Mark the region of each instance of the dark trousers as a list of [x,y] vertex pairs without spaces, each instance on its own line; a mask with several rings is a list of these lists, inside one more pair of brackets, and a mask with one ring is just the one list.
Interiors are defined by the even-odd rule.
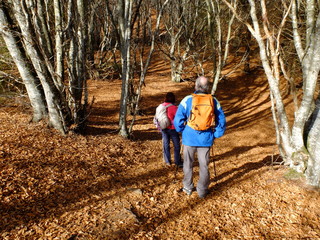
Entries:
[[176,165],[181,165],[182,163],[180,153],[180,138],[178,132],[177,133],[175,129],[164,129],[160,132],[162,132],[163,150],[163,156],[166,163],[170,163],[171,165],[170,143],[170,139],[172,140],[174,148],[174,161]]

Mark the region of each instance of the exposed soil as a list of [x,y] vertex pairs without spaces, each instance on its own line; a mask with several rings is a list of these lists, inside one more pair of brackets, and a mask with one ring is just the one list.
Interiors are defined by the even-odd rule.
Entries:
[[[95,97],[86,135],[71,134],[65,137],[53,130],[46,127],[44,123],[30,124],[30,110],[22,98],[17,102],[1,103],[0,112],[0,239],[320,239],[320,195],[319,191],[306,186],[303,179],[298,176],[286,178],[288,170],[281,163],[275,143],[275,133],[271,114],[267,83],[261,69],[257,68],[251,75],[238,71],[220,84],[217,96],[227,116],[227,130],[225,136],[215,141],[210,169],[211,175],[210,194],[204,199],[199,199],[196,193],[188,196],[181,192],[183,172],[172,166],[168,167],[162,162],[161,137],[151,122],[156,107],[163,99],[164,92],[171,91],[175,93],[179,101],[193,90],[193,82],[173,83],[169,81],[169,72],[166,64],[160,60],[153,64],[144,89],[141,107],[143,115],[138,117],[134,129],[134,141],[123,139],[116,134],[121,82],[117,80],[99,81],[89,81],[90,94]],[[196,184],[198,176],[198,168],[197,163],[194,169]]]

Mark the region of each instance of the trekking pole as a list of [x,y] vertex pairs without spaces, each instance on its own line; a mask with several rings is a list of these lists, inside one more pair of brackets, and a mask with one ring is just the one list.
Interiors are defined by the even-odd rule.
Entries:
[[215,175],[214,180],[217,181],[216,178],[217,178],[216,167],[216,166],[214,158],[214,154],[213,147],[211,147],[211,151],[214,165],[214,173]]
[[[181,156],[183,152],[183,144],[181,144],[180,151],[180,161],[182,159]],[[176,166],[175,176],[175,178],[178,171],[179,167],[180,166]]]
[[181,144],[180,153],[180,158],[183,153],[183,144]]

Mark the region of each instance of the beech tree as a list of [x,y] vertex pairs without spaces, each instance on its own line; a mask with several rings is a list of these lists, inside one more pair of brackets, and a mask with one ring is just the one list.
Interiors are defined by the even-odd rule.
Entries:
[[[214,94],[217,88],[218,83],[221,78],[221,72],[227,61],[227,58],[229,54],[229,46],[232,35],[233,25],[235,17],[235,14],[228,9],[227,9],[222,5],[220,0],[206,0],[207,8],[207,12],[209,35],[209,39],[212,50],[213,71],[213,84],[211,94]],[[237,0],[233,0],[231,4],[235,9],[237,4]]]
[[[319,83],[318,79],[320,70],[320,13],[315,0],[308,0],[302,1],[292,0],[288,1],[282,0],[278,7],[282,9],[281,20],[278,22],[272,22],[268,16],[274,9],[270,9],[265,0],[257,1],[249,0],[251,23],[244,21],[234,7],[227,0],[223,0],[235,14],[239,20],[244,22],[248,29],[256,40],[260,50],[260,56],[264,70],[268,80],[270,88],[271,107],[275,126],[279,151],[285,162],[289,166],[299,172],[305,174],[308,183],[315,186],[320,186],[320,98]],[[284,98],[281,93],[280,89],[282,79],[291,81],[283,56],[284,52],[280,50],[284,40],[283,31],[289,18],[292,24],[290,30],[296,53],[297,58],[301,65],[301,77],[303,84],[300,98],[294,95],[294,101],[297,105],[293,115],[294,119],[292,126],[289,124],[288,115],[284,102]],[[285,31],[290,31],[287,27]]]
[[[38,121],[48,116],[50,125],[64,134],[69,130],[71,126],[76,127],[82,123],[87,102],[86,85],[86,41],[87,35],[85,10],[86,6],[86,0],[67,0],[63,1],[55,0],[9,0],[5,3],[1,2],[1,32],[6,42],[8,48],[18,68],[27,90],[34,113],[33,120]],[[64,75],[67,70],[68,78]],[[85,97],[83,100],[83,93]]]
[[[139,14],[137,22],[137,27],[135,31],[136,35],[135,36],[136,39],[141,39],[141,41],[136,41],[134,55],[139,57],[138,62],[136,67],[136,71],[139,77],[137,81],[132,81],[132,86],[133,92],[130,93],[132,109],[131,109],[133,117],[129,129],[129,133],[131,133],[136,116],[139,112],[139,106],[141,98],[142,92],[142,88],[145,84],[145,79],[148,71],[155,47],[155,40],[159,37],[159,33],[160,21],[162,17],[163,11],[169,0],[165,0],[164,2],[160,1],[156,1],[152,4],[145,2],[142,4],[140,13]],[[155,17],[156,15],[155,21],[153,20],[154,10],[155,10]]]
[[[142,88],[145,83],[145,79],[151,60],[155,45],[155,40],[158,35],[158,31],[164,6],[167,4],[168,0],[163,1],[153,1],[151,2],[139,0],[122,0],[110,1],[106,0],[107,15],[111,22],[104,25],[108,26],[113,25],[114,36],[116,37],[115,42],[119,44],[121,64],[121,71],[120,75],[122,80],[119,119],[119,134],[127,139],[130,136],[136,115],[138,114]],[[110,44],[112,41],[112,35],[105,35],[104,42]],[[130,126],[128,127],[128,109],[133,116]],[[115,53],[118,45],[116,43],[112,51],[115,60]],[[153,20],[154,12],[156,17],[154,22]],[[138,80],[133,79],[138,75]]]
[[44,101],[43,93],[39,87],[39,82],[33,73],[30,66],[29,66],[23,51],[21,50],[21,46],[18,46],[18,41],[14,33],[10,29],[11,27],[9,22],[9,18],[3,8],[3,5],[0,5],[0,31],[6,44],[9,51],[18,69],[21,76],[31,103],[33,110],[33,116],[32,120],[35,122],[39,121],[47,115],[46,105]]
[[[133,26],[132,19],[134,19],[133,14],[133,8],[136,1],[132,0],[118,0],[114,2],[107,0],[107,10],[111,20],[120,45],[121,65],[121,75],[122,79],[121,96],[120,102],[119,123],[119,134],[124,137],[127,138],[129,135],[127,124],[127,119],[129,91],[129,85],[131,69],[131,42],[132,30]],[[139,8],[139,3],[143,0],[139,0],[139,2],[136,6]],[[113,10],[110,8],[116,4]]]
[[[188,75],[188,70],[193,72],[193,75],[203,75],[211,73],[213,77],[212,95],[216,91],[218,83],[222,78],[221,74],[222,70],[226,64],[229,53],[230,40],[235,37],[235,16],[233,12],[229,10],[226,6],[221,4],[221,0],[208,0],[204,1],[192,0],[186,0],[182,1],[170,1],[165,9],[163,20],[166,32],[162,34],[162,42],[158,45],[170,63],[171,71],[171,80],[179,83],[182,79],[182,75]],[[209,61],[212,61],[212,70],[208,71],[203,68],[204,63]],[[237,6],[237,0],[233,0],[232,5]]]
[[203,15],[203,10],[205,5],[205,1],[195,0],[188,0],[178,1],[170,0],[164,10],[163,22],[166,32],[162,34],[162,42],[158,45],[170,63],[171,71],[171,80],[174,82],[179,82],[182,80],[182,76],[185,71],[185,66],[188,59],[193,55],[199,54],[205,50],[204,45],[206,45],[205,29],[206,25],[206,19]]

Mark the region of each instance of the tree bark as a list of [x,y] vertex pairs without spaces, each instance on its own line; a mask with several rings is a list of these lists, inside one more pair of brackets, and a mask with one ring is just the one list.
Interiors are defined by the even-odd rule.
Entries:
[[130,48],[131,40],[130,42],[131,34],[131,29],[132,7],[132,0],[125,0],[123,4],[121,0],[120,0],[118,5],[119,13],[119,18],[118,18],[120,30],[120,44],[121,52],[122,74],[122,79],[121,98],[120,103],[119,126],[119,134],[123,137],[128,138],[129,136],[127,125],[127,107],[129,90],[130,70]]
[[5,11],[0,4],[0,31],[6,44],[9,51],[18,69],[27,91],[33,111],[33,116],[32,121],[37,122],[47,116],[46,106],[41,89],[39,85],[39,82],[32,73],[32,71],[29,66],[25,57],[17,43],[17,39],[15,39],[14,35],[10,29],[8,20],[8,16]]
[[48,109],[49,117],[49,121],[52,126],[63,134],[67,131],[67,127],[64,120],[64,115],[60,106],[59,105],[60,98],[57,90],[53,81],[48,74],[48,70],[45,63],[40,59],[42,59],[37,48],[36,50],[36,45],[33,40],[33,36],[30,30],[31,22],[30,22],[28,13],[24,12],[21,5],[25,3],[17,0],[12,0],[13,5],[14,9],[14,14],[17,21],[21,30],[22,39],[28,55],[30,57],[31,61],[43,88]]
[[319,75],[320,69],[320,14],[318,14],[315,30],[311,35],[310,45],[307,50],[305,58],[308,60],[302,61],[302,67],[304,79],[304,92],[302,100],[300,106],[295,115],[295,119],[292,130],[292,144],[295,150],[304,156],[302,164],[306,164],[308,156],[308,152],[305,146],[304,137],[304,130],[308,119],[311,114],[312,106],[313,101],[314,103],[314,95],[316,88],[317,80]]
[[[277,112],[277,116],[280,122],[280,127],[281,131],[280,133],[282,145],[285,154],[284,159],[290,164],[293,151],[291,144],[291,135],[288,121],[283,102],[279,88],[277,79],[275,77],[272,70],[267,56],[266,47],[260,31],[260,27],[256,12],[257,14],[256,7],[254,0],[248,0],[250,5],[250,14],[252,21],[253,26],[246,22],[246,24],[249,30],[255,38],[259,46],[261,61],[267,77],[269,83],[270,89],[275,101],[275,105]],[[235,14],[235,9],[226,1],[224,1],[234,12]],[[241,20],[242,20],[237,14],[236,16]]]
[[54,13],[55,19],[54,17],[55,29],[55,72],[59,82],[62,83],[64,80],[64,54],[63,37],[62,14],[60,2],[60,0],[54,0]]
[[308,136],[307,144],[307,148],[310,155],[311,156],[308,162],[307,170],[306,172],[308,183],[314,186],[320,186],[320,99],[318,96],[318,100],[316,102],[316,107],[313,114],[313,118],[311,122],[311,129]]
[[45,42],[46,51],[48,54],[50,59],[51,59],[53,55],[52,42],[50,36],[49,37],[50,33],[48,27],[49,24],[48,23],[46,18],[44,14],[45,14],[46,11],[44,7],[45,5],[43,1],[44,0],[37,0],[37,14],[39,17],[39,19],[41,26],[42,31],[44,36]]
[[[85,111],[88,98],[86,87],[86,39],[87,33],[85,9],[85,0],[68,0],[68,4],[65,8],[60,1],[54,0],[15,0],[10,0],[9,6],[11,7],[10,11],[13,15],[19,28],[19,36],[21,39],[21,46],[24,50],[27,58],[30,59],[34,72],[35,78],[39,81],[43,91],[45,104],[48,114],[50,125],[64,134],[71,129],[68,128],[73,124],[74,129],[78,129],[79,124],[85,120]],[[70,78],[66,80],[63,73],[68,69]],[[48,10],[51,6],[54,8],[48,13],[43,13],[44,9]],[[27,89],[29,89],[29,83],[25,82]],[[66,89],[69,84],[70,90]],[[65,54],[68,48],[69,53]],[[31,102],[34,97],[30,97]],[[62,14],[66,14],[65,18]],[[22,60],[19,60],[21,65]]]
[[306,25],[306,46],[309,46],[311,39],[311,35],[315,25],[315,8],[316,8],[315,4],[315,0],[306,0],[306,14],[307,18]]
[[[260,27],[254,0],[248,0],[250,4],[250,13],[253,26],[246,22],[245,23],[252,34],[256,39],[259,46],[261,59],[269,84],[271,92],[271,100],[275,99],[275,110],[273,109],[275,123],[277,132],[280,132],[281,145],[279,147],[279,151],[291,168],[306,175],[308,181],[311,185],[320,186],[320,116],[319,111],[320,105],[319,96],[308,130],[306,124],[311,114],[317,81],[320,70],[320,15],[319,11],[314,27],[310,27],[314,24],[313,17],[313,13],[308,13],[306,26],[307,30],[305,35],[309,34],[309,43],[303,48],[300,34],[298,31],[298,22],[296,0],[292,1],[290,7],[286,7],[287,13],[283,15],[282,23],[278,28],[278,34],[276,38],[270,33],[269,28],[268,18],[266,13],[267,9],[265,4],[265,0],[261,0],[263,28],[268,43],[267,47],[260,31]],[[279,49],[281,42],[281,32],[286,17],[291,9],[292,26],[293,38],[297,56],[301,63],[303,83],[303,93],[300,105],[295,112],[293,126],[290,134],[290,130],[282,98],[280,92],[279,79],[280,81],[279,62],[282,69],[284,68],[281,57],[277,56],[280,52]],[[314,11],[312,6],[307,6],[307,11]],[[304,132],[307,136],[307,145],[304,139]],[[314,4],[314,1],[309,0],[306,4]],[[223,1],[231,8],[231,5],[225,0]],[[273,40],[277,38],[277,43]],[[285,75],[287,71],[282,71]],[[237,15],[240,20],[242,19]],[[270,54],[267,54],[268,50]]]
[[[231,33],[233,24],[235,17],[234,12],[229,19],[221,10],[220,2],[216,0],[214,4],[214,0],[205,0],[208,8],[208,15],[209,17],[208,24],[210,36],[210,41],[212,45],[213,57],[213,83],[211,91],[211,94],[215,94],[219,82],[221,77],[222,70],[226,63],[227,58],[229,54],[229,46],[231,37]],[[222,21],[226,20],[228,23],[227,34],[225,35],[223,34],[222,25]],[[232,4],[233,8],[236,8],[237,0],[233,0]],[[225,44],[222,44],[224,40]],[[221,17],[222,13],[223,17]]]
[[[79,18],[78,28],[77,33],[77,37],[79,46],[78,57],[77,55],[79,66],[78,65],[77,80],[77,93],[76,97],[77,107],[77,113],[78,115],[80,110],[81,114],[82,115],[83,115],[87,105],[87,99],[85,96],[83,106],[82,105],[82,95],[87,96],[86,92],[87,90],[88,89],[84,88],[87,77],[86,76],[86,62],[87,56],[86,51],[87,47],[86,42],[88,38],[87,37],[87,28],[85,11],[86,7],[85,0],[77,0],[77,6]],[[84,116],[80,116],[75,118],[77,123]]]

